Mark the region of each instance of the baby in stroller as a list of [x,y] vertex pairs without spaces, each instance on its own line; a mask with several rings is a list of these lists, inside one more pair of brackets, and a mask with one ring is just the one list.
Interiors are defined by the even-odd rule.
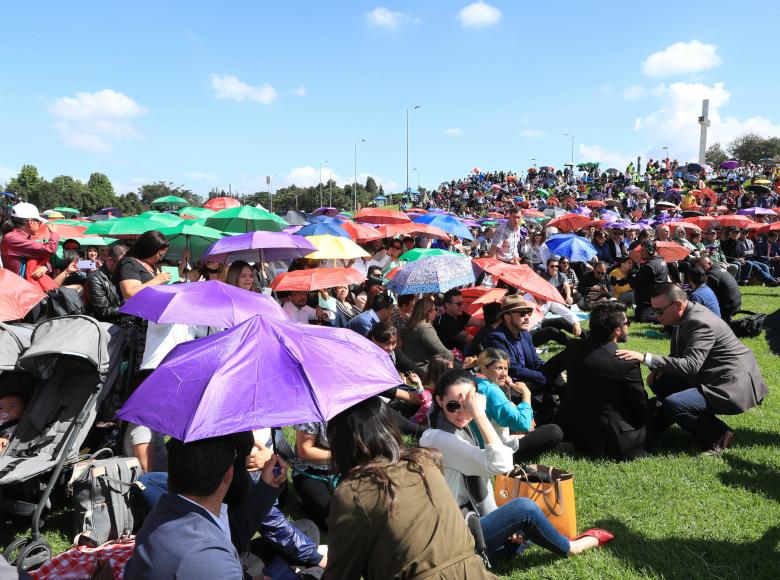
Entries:
[[26,406],[26,399],[21,393],[12,393],[0,398],[0,455],[3,454],[14,431],[18,422],[22,415]]

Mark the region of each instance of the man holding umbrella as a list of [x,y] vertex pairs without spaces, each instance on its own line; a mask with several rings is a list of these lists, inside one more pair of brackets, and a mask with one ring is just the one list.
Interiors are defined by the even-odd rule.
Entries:
[[516,206],[509,209],[507,216],[507,221],[497,228],[488,252],[489,256],[511,264],[520,264],[519,246],[523,239],[520,227],[521,214],[521,210]]

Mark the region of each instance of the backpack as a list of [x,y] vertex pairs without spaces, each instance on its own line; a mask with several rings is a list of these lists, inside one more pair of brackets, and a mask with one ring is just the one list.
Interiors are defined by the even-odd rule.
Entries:
[[85,540],[96,546],[132,533],[134,526],[134,517],[131,510],[130,491],[143,472],[138,459],[134,457],[110,457],[106,459],[96,459],[107,450],[99,450],[87,459],[74,465],[67,487],[74,509],[74,531],[81,541]]
[[757,336],[762,332],[767,314],[760,314],[750,311],[739,310],[736,314],[744,314],[748,315],[737,320],[732,320],[729,324],[735,335],[740,338]]

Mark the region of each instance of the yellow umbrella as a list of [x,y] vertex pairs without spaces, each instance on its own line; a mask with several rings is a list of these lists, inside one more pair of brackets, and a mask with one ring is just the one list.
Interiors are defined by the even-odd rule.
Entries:
[[752,184],[757,185],[770,185],[771,181],[767,179],[756,179],[752,181]]
[[352,240],[348,238],[330,235],[307,236],[307,238],[318,250],[306,256],[309,259],[349,259],[361,257],[366,257],[370,255]]

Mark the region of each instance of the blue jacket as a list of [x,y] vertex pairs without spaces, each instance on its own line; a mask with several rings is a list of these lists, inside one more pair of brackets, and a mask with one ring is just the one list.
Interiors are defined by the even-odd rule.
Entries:
[[516,406],[506,396],[500,387],[485,378],[476,377],[477,392],[486,396],[486,414],[490,420],[515,432],[529,432],[532,426],[533,412],[531,407],[528,403],[522,402]]
[[710,310],[719,317],[721,317],[721,313],[718,301],[716,296],[712,289],[706,284],[704,284],[691,293],[690,298],[693,301],[701,304]]
[[515,338],[504,323],[487,336],[483,344],[484,349],[491,348],[496,348],[506,351],[509,356],[509,373],[512,378],[526,382],[535,382],[543,385],[547,382],[545,375],[539,371],[545,362],[537,355],[530,333],[522,330]]
[[364,336],[367,336],[373,327],[379,322],[379,318],[373,309],[369,309],[351,319],[346,327]]
[[273,543],[275,548],[291,560],[310,566],[317,566],[324,556],[318,552],[318,545],[300,530],[294,526],[281,510],[277,506],[273,506],[266,516],[261,521],[257,529],[261,536]]

